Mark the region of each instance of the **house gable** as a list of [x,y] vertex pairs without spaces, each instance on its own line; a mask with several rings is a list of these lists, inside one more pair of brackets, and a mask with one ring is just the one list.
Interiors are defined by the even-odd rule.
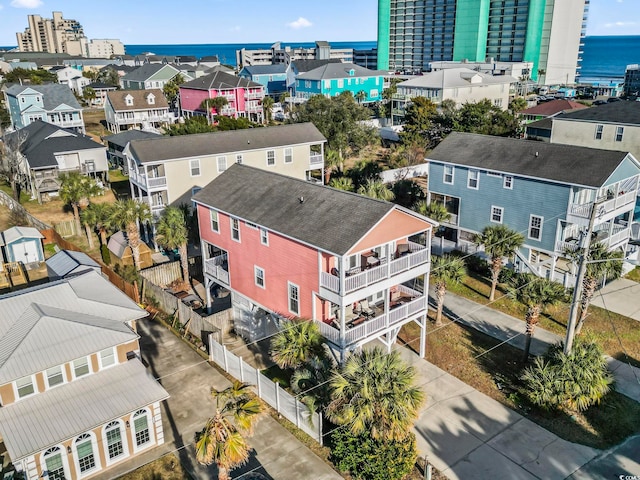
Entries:
[[636,159],[630,154],[620,163],[620,164],[603,184],[603,185],[607,185],[612,184],[617,182],[634,176],[640,174],[640,165]]

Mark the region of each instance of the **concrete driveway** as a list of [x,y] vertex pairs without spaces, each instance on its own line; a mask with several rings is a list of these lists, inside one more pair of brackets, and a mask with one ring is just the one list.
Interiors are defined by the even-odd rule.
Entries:
[[640,283],[622,278],[614,281],[608,284],[602,289],[596,292],[592,301],[592,305],[607,309],[614,312],[640,321]]
[[[162,406],[165,444],[114,467],[96,478],[111,479],[137,468],[171,451],[175,452],[184,468],[196,478],[206,479],[217,478],[216,466],[206,467],[197,463],[193,446],[195,433],[201,429],[209,416],[213,413],[214,403],[210,393],[212,387],[218,390],[226,388],[231,383],[189,347],[161,324],[148,319],[137,322],[143,360],[148,364],[150,372],[158,379],[171,396]],[[258,423],[254,435],[248,441],[254,449],[248,464],[231,472],[231,478],[241,478],[244,473],[256,471],[270,479],[342,480],[341,476],[319,458],[271,417],[266,416]]]

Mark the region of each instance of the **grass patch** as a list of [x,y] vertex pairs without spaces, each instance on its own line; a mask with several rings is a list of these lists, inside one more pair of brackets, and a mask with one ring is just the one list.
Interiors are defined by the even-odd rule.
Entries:
[[44,250],[45,258],[49,258],[57,253],[56,250],[57,245],[53,243],[49,244],[44,245]]
[[636,267],[625,276],[626,279],[632,280],[636,282],[640,282],[640,267]]
[[117,200],[118,199],[123,199],[130,198],[130,188],[129,177],[123,174],[121,170],[117,169],[109,170],[108,176],[111,189]]
[[[597,341],[605,353],[621,361],[627,362],[640,368],[640,329],[636,320],[592,305],[589,309],[589,314],[583,329],[583,333],[590,333]],[[496,292],[496,301],[490,303],[488,299],[490,290],[490,280],[473,273],[467,276],[460,284],[449,286],[448,291],[464,297],[524,321],[526,309],[523,305],[507,296],[505,285],[499,285]],[[549,307],[540,318],[539,327],[563,337],[566,333],[566,327],[569,316],[570,304],[562,303],[556,306]]]
[[[601,449],[605,449],[618,444],[627,437],[640,432],[640,404],[616,392],[611,392],[599,406],[595,406],[575,417],[559,412],[547,412],[528,403],[521,392],[520,376],[522,352],[506,343],[492,350],[501,341],[456,323],[451,323],[442,328],[435,328],[432,323],[428,326],[426,355],[425,359],[506,406],[524,415],[531,420],[566,440]],[[414,324],[406,324],[400,334],[400,340],[415,347],[419,342],[419,328]]]
[[158,459],[118,478],[120,480],[190,480],[191,477],[184,471],[178,459],[172,452]]

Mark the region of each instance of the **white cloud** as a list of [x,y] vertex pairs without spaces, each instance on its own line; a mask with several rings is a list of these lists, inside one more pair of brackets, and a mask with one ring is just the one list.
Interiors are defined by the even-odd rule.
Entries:
[[34,9],[37,8],[43,4],[44,3],[40,0],[12,0],[11,2],[11,6],[18,8]]
[[630,21],[631,22],[616,21],[618,22],[608,23],[604,24],[605,28],[621,27],[625,27],[632,26],[636,25],[636,22]]
[[295,29],[307,28],[312,26],[313,25],[310,21],[303,17],[299,17],[298,19],[294,21],[287,24],[288,27]]

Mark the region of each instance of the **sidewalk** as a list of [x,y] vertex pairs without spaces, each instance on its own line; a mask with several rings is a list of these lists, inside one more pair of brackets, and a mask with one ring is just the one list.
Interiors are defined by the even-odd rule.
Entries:
[[[517,348],[524,349],[525,339],[525,321],[516,318],[447,291],[445,298],[444,313],[450,318],[499,340],[504,341]],[[614,373],[616,381],[616,390],[634,400],[640,401],[640,369],[606,355],[610,370]],[[549,346],[560,342],[565,339],[537,326],[532,340],[530,352],[535,355],[540,355],[545,353]],[[430,305],[435,307],[433,291],[430,291]]]
[[[230,385],[229,381],[188,346],[167,329],[158,323],[147,319],[138,322],[138,332],[141,336],[140,341],[142,356],[149,366],[149,370],[170,394],[170,398],[161,404],[165,444],[108,469],[104,474],[94,477],[101,480],[115,478],[173,451],[185,469],[196,479],[218,478],[216,466],[202,466],[195,460],[194,437],[196,432],[201,430],[206,420],[213,413],[214,401],[210,393],[210,388],[223,389]],[[257,425],[254,434],[248,441],[253,448],[248,465],[231,471],[231,478],[237,478],[250,471],[257,471],[270,480],[293,478],[304,480],[342,480],[342,477],[271,417],[266,415]]]

